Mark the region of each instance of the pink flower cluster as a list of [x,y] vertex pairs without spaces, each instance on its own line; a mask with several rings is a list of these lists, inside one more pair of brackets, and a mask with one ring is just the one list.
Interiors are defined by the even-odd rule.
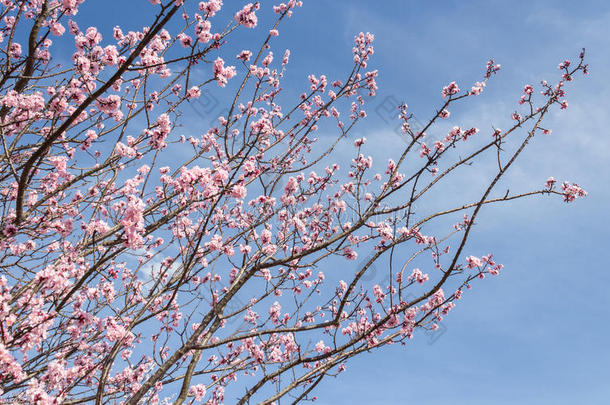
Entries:
[[206,387],[204,384],[196,384],[198,385],[191,386],[188,391],[188,394],[193,397],[195,401],[202,401],[205,396],[206,392],[207,392]]
[[133,195],[130,195],[126,203],[122,204],[123,208],[123,217],[121,221],[125,234],[126,240],[125,245],[132,249],[138,249],[143,246],[144,240],[141,233],[144,231],[144,221],[143,212],[145,205],[139,198]]
[[451,82],[451,83],[443,88],[442,93],[443,98],[449,97],[458,93],[460,90],[456,82]]
[[[195,29],[195,33],[198,39],[202,43],[206,43],[212,40],[213,36],[210,31],[211,29],[211,22],[207,20],[203,20],[198,22]],[[182,45],[186,47],[190,45],[190,37],[188,37],[188,41],[182,41]]]
[[155,123],[154,129],[150,130],[145,130],[144,133],[150,136],[149,143],[153,148],[158,150],[164,148],[168,145],[165,141],[166,138],[171,131],[171,122],[168,114],[163,113],[157,119]]
[[368,32],[365,34],[361,31],[355,38],[355,45],[353,49],[353,53],[354,55],[353,59],[355,63],[359,64],[361,67],[366,68],[367,62],[374,51],[372,44],[374,40],[374,35]]
[[426,274],[422,273],[420,269],[416,268],[412,271],[412,272],[410,276],[408,277],[408,281],[416,281],[417,283],[422,284],[427,281],[429,280],[429,278],[428,274]]
[[589,194],[577,184],[575,183],[570,184],[569,182],[563,182],[562,186],[562,190],[564,194],[564,201],[569,203],[574,201],[575,199],[580,197],[584,197]]
[[235,66],[229,66],[225,67],[223,58],[218,57],[214,62],[213,67],[213,71],[214,77],[220,87],[225,87],[229,79],[233,78],[236,74]]
[[101,112],[111,115],[120,108],[121,104],[121,100],[120,96],[116,95],[110,95],[106,97],[101,97],[96,100],[96,103]]
[[200,11],[204,11],[207,15],[208,17],[212,17],[221,9],[223,4],[222,0],[209,0],[211,1],[204,2],[200,2],[199,5],[199,9]]
[[235,19],[240,25],[244,25],[248,28],[253,28],[257,25],[258,19],[255,13],[260,7],[259,3],[251,4],[253,3],[248,3],[239,11],[235,15]]

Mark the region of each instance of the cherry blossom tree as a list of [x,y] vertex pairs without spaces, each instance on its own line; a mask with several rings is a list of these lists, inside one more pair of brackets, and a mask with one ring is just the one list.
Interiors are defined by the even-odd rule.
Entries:
[[[366,138],[350,138],[350,131],[366,116],[365,103],[375,94],[377,71],[367,68],[373,53],[373,34],[357,34],[344,77],[309,76],[303,83],[299,99],[289,102],[281,84],[288,71],[290,51],[272,48],[281,27],[302,4],[292,0],[264,9],[259,3],[177,0],[151,0],[141,6],[150,24],[135,31],[115,26],[112,36],[79,24],[78,12],[84,0],[0,0],[0,124],[2,139],[0,158],[0,404],[270,403],[311,401],[321,380],[341,374],[353,356],[394,343],[404,344],[421,330],[434,330],[476,279],[498,274],[502,267],[492,256],[468,256],[467,241],[480,211],[494,204],[537,195],[556,195],[569,202],[587,193],[576,184],[550,179],[537,190],[495,194],[496,185],[535,136],[550,132],[542,122],[552,108],[566,109],[564,86],[579,72],[587,73],[583,51],[575,62],[562,61],[556,82],[526,85],[507,130],[453,127],[445,136],[430,141],[425,134],[449,121],[451,107],[478,96],[501,67],[491,59],[472,89],[462,90],[454,81],[441,90],[438,109],[419,132],[411,128],[408,105],[396,106],[396,120],[406,141],[402,150],[390,152],[379,168],[367,154]],[[426,213],[426,197],[459,175],[457,169],[485,156],[492,156],[488,182],[476,199]],[[191,121],[183,107],[201,98],[204,91],[226,101],[227,112],[211,126]],[[227,50],[237,31],[251,39],[237,55]],[[261,13],[276,14],[273,24],[257,35]],[[445,217],[457,224],[436,235],[427,234]],[[66,63],[55,55],[69,47],[71,56]],[[386,275],[382,283],[369,276],[374,270]],[[414,263],[428,263],[421,270]]]

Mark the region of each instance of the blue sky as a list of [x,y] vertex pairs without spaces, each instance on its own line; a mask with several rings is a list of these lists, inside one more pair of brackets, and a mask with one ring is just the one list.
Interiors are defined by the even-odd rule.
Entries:
[[[444,321],[444,333],[434,339],[421,334],[404,346],[392,346],[354,360],[339,380],[327,380],[320,385],[318,404],[575,404],[605,404],[610,396],[610,350],[607,337],[610,332],[610,278],[605,259],[609,250],[610,118],[606,97],[610,89],[610,3],[603,1],[568,2],[546,1],[453,1],[431,2],[405,1],[309,1],[281,28],[275,47],[278,57],[286,46],[292,50],[287,90],[298,94],[310,72],[335,77],[350,68],[353,35],[363,30],[376,34],[375,53],[370,66],[379,69],[379,92],[369,108],[369,118],[356,129],[354,137],[364,134],[376,148],[367,151],[377,158],[386,157],[401,140],[373,110],[388,96],[407,102],[417,117],[427,118],[439,104],[441,88],[454,79],[466,89],[480,79],[486,60],[492,56],[503,68],[478,99],[454,110],[452,124],[505,127],[522,91],[523,85],[557,77],[557,64],[566,58],[575,59],[581,47],[586,47],[591,73],[587,78],[580,76],[568,87],[568,110],[552,114],[548,122],[554,134],[536,138],[501,186],[524,191],[542,185],[548,176],[578,182],[590,195],[568,206],[558,198],[536,198],[483,209],[469,244],[468,254],[481,255],[491,252],[506,268],[500,277],[479,281]],[[78,18],[82,28],[104,18],[107,33],[118,23],[127,28],[145,24],[144,17],[134,2],[90,0]],[[476,165],[459,180],[446,186],[457,197],[464,184],[478,181]],[[226,0],[225,7],[235,9],[242,3]],[[263,8],[276,3],[263,0]]]

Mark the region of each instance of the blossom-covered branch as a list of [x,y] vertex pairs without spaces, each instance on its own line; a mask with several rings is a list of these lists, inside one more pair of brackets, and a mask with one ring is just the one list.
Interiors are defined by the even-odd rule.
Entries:
[[[266,10],[257,2],[236,6],[220,1],[150,0],[150,23],[141,29],[114,27],[111,38],[96,28],[77,25],[84,0],[3,1],[0,13],[0,131],[2,138],[0,164],[0,403],[70,404],[91,403],[278,403],[289,398],[296,403],[312,399],[320,380],[339,375],[353,356],[390,344],[404,344],[421,330],[434,330],[476,279],[498,274],[502,268],[491,255],[467,255],[467,242],[481,210],[495,204],[538,195],[559,195],[568,203],[587,194],[579,185],[550,178],[540,189],[496,194],[495,186],[534,137],[551,132],[542,125],[551,108],[566,109],[565,86],[580,72],[587,73],[583,50],[576,62],[562,61],[557,84],[526,85],[508,130],[452,127],[442,139],[429,140],[428,131],[441,129],[455,105],[475,99],[501,67],[492,60],[485,66],[481,79],[465,92],[455,81],[440,89],[439,107],[420,132],[411,129],[408,105],[395,106],[405,144],[401,150],[390,151],[381,166],[367,155],[367,138],[351,139],[351,132],[366,116],[367,101],[376,94],[378,70],[371,69],[374,35],[356,34],[351,56],[346,49],[344,76],[313,75],[292,79],[291,86],[300,86],[300,96],[291,102],[284,89],[291,51],[274,48],[276,37],[302,2],[291,0]],[[493,162],[487,181],[475,200],[430,203],[431,193],[459,176],[457,169],[490,155]],[[226,108],[209,127],[188,118],[184,107],[211,93]],[[53,52],[60,48],[73,50],[69,66],[59,65]],[[260,36],[259,16],[267,12],[275,17]],[[252,41],[238,43],[239,53],[228,50],[238,32]],[[455,214],[457,223],[441,222]],[[347,152],[353,159],[339,161]],[[227,10],[231,21],[221,20]]]

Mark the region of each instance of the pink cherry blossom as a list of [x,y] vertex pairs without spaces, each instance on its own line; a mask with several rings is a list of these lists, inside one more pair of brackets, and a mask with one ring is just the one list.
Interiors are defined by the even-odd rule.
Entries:
[[61,23],[55,22],[56,23],[52,23],[50,27],[51,29],[52,34],[56,36],[62,36],[65,32],[65,28]]
[[456,82],[451,82],[451,83],[443,88],[442,93],[443,98],[453,95],[457,94],[460,90]]
[[199,87],[197,86],[192,86],[187,92],[187,98],[189,99],[198,98],[201,96],[201,92]]
[[223,59],[219,57],[215,61],[213,66],[214,76],[217,82],[220,87],[225,87],[229,79],[233,78],[236,74],[236,70],[234,66],[225,67]]
[[258,19],[255,12],[259,7],[258,3],[253,4],[248,2],[241,10],[235,14],[235,20],[240,24],[245,26],[249,28],[253,28],[257,25]]
[[206,391],[206,386],[203,384],[198,384],[190,387],[188,391],[189,395],[193,396],[195,401],[202,401],[206,394],[207,390]]

